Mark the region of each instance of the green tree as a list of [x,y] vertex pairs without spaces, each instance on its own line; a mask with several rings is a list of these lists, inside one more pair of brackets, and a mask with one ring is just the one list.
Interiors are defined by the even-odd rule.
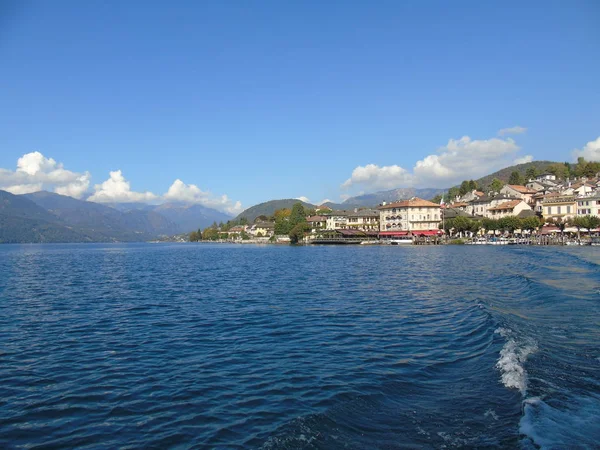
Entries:
[[523,183],[523,179],[519,171],[513,171],[510,176],[509,179],[508,184],[513,185],[522,185]]
[[468,182],[469,186],[469,192],[474,191],[472,190],[477,190],[478,188],[477,182],[473,180],[471,180]]
[[290,230],[289,235],[290,241],[292,244],[296,244],[301,241],[304,237],[306,232],[309,230],[309,225],[305,222],[298,223]]
[[490,231],[495,231],[499,229],[498,221],[496,219],[488,218],[484,218],[482,221],[482,226],[486,232],[487,233]]
[[306,221],[306,212],[302,203],[298,202],[293,205],[292,210],[289,217],[289,221],[292,228],[301,223]]
[[216,227],[212,226],[207,228],[202,232],[202,239],[205,240],[211,240],[213,241],[218,239],[219,237],[219,233]]
[[254,223],[263,222],[270,220],[268,219],[270,218],[265,215],[261,215],[257,217],[256,217],[254,221]]
[[489,187],[489,191],[497,193],[503,188],[504,184],[500,179],[494,178]]
[[470,192],[470,188],[469,181],[466,180],[462,182],[459,188],[459,194],[462,196]]
[[529,217],[522,219],[521,218],[521,223],[520,227],[521,229],[529,231],[529,233],[531,233],[539,228],[540,224],[538,217],[535,217],[531,216],[533,217]]
[[247,218],[245,217],[241,217],[237,222],[238,225],[248,225],[249,223]]
[[534,179],[538,176],[538,171],[535,166],[531,166],[527,168],[525,175],[527,179],[527,180]]
[[250,237],[246,231],[241,231],[240,235],[243,241],[244,240],[249,240],[250,238]]
[[581,217],[581,223],[583,228],[588,230],[588,233],[591,233],[592,230],[598,228],[600,225],[600,219],[598,216],[586,215]]
[[455,200],[460,194],[459,188],[455,187],[453,187],[449,189],[447,195],[448,195],[447,202],[450,203],[454,202]]
[[285,235],[289,234],[290,230],[291,230],[292,226],[290,226],[290,220],[291,210],[285,208],[281,208],[283,209],[276,210],[274,214],[275,220],[275,224],[274,231],[276,235]]
[[549,165],[546,170],[550,173],[555,175],[557,178],[561,179],[565,179],[569,176],[569,172],[565,164],[555,163],[550,165]]
[[456,233],[463,233],[470,230],[471,225],[471,221],[467,218],[462,216],[458,216],[454,219],[453,223],[453,227]]
[[197,231],[194,231],[189,234],[189,241],[192,242],[196,242],[200,240],[201,239],[201,235],[199,235]]
[[515,230],[519,228],[521,224],[520,219],[515,216],[506,216],[499,219],[498,224],[500,230],[509,232],[509,234],[513,234]]
[[430,200],[433,203],[439,204],[442,198],[442,194],[439,194],[435,196]]

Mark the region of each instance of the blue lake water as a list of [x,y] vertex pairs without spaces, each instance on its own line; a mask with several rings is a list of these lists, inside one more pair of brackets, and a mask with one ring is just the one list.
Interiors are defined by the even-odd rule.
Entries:
[[600,248],[545,248],[474,246],[414,247],[307,247],[189,244],[87,245],[0,245],[0,448],[193,448],[338,449],[457,448],[599,448],[600,423]]

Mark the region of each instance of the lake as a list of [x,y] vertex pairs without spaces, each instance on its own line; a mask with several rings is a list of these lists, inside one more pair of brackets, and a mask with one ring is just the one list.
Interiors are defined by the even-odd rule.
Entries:
[[596,448],[600,438],[600,252],[594,247],[396,246],[299,247],[208,244],[0,245],[0,448],[253,448],[276,449],[519,448]]

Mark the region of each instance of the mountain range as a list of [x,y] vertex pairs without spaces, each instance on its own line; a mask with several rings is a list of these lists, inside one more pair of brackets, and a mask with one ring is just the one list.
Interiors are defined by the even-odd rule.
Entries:
[[51,242],[126,242],[145,241],[164,235],[171,235],[190,231],[206,227],[213,223],[232,219],[228,215],[204,206],[169,203],[160,205],[130,204],[113,207],[44,191],[21,195],[14,195],[5,191],[0,191],[0,243]]

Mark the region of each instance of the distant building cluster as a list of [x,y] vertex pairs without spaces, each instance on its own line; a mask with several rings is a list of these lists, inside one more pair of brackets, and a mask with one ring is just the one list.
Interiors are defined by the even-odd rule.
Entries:
[[[553,174],[546,173],[529,180],[525,185],[506,184],[497,192],[485,192],[475,189],[451,199],[442,200],[439,204],[416,197],[389,203],[384,202],[375,208],[358,208],[350,210],[333,210],[325,205],[318,206],[315,214],[306,217],[306,241],[324,236],[361,239],[365,237],[373,239],[388,240],[415,237],[429,239],[443,234],[444,221],[461,217],[474,220],[501,219],[510,216],[522,219],[533,217],[542,218],[549,223],[568,223],[578,216],[600,216],[600,178],[583,178],[561,181]],[[236,225],[225,232],[230,239],[238,239],[242,236],[258,239],[276,238],[276,223],[266,220],[257,220],[254,224]]]

